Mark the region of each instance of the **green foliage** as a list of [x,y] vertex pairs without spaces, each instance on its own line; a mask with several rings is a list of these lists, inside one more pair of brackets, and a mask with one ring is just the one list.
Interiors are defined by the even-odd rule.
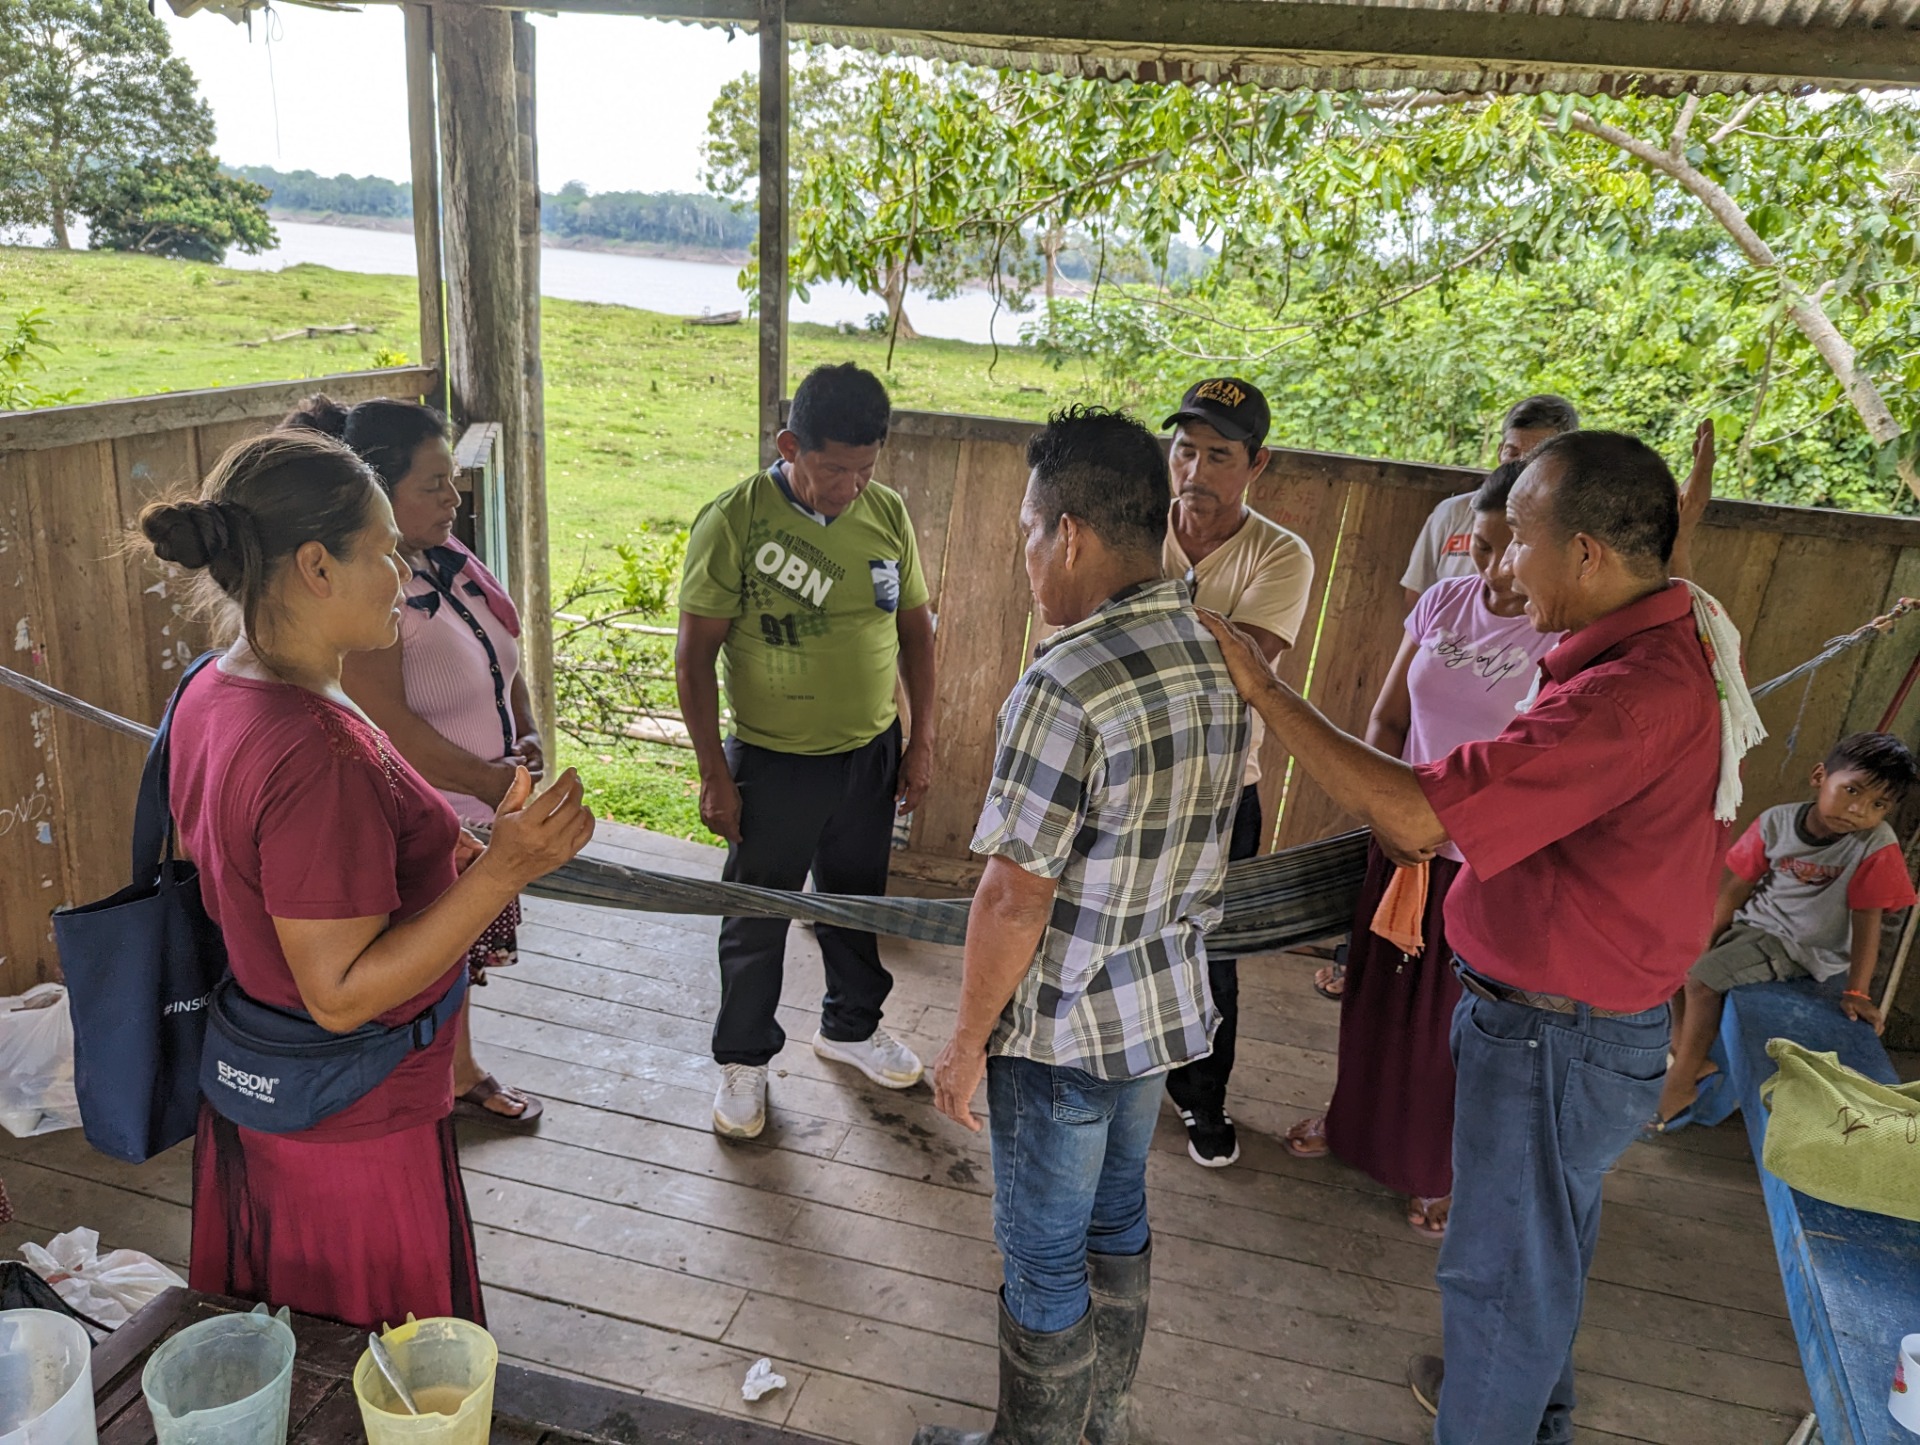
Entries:
[[[556,238],[710,250],[739,250],[751,245],[758,229],[754,216],[740,207],[709,195],[672,192],[591,192],[577,180],[542,196],[542,229]],[[412,186],[375,176],[320,176],[309,170],[282,172],[267,166],[239,167],[237,173],[267,189],[275,211],[403,220],[412,216]]]
[[234,167],[235,173],[265,188],[275,210],[408,220],[412,215],[412,186],[377,176],[358,177],[343,173],[327,178],[305,169],[285,173],[267,165]]
[[0,226],[49,225],[59,246],[68,246],[67,227],[90,176],[145,162],[181,160],[211,146],[215,135],[210,109],[199,99],[191,69],[173,54],[164,24],[150,13],[144,0],[0,0],[0,158]]
[[591,193],[580,182],[569,182],[557,193],[542,197],[542,227],[547,233],[563,239],[585,239],[714,250],[739,250],[751,245],[757,233],[757,222],[750,213],[711,196],[682,193],[607,192]]
[[51,391],[39,385],[31,376],[46,370],[45,352],[58,348],[45,337],[46,322],[43,308],[33,307],[12,316],[11,321],[0,328],[0,412],[22,410],[65,403],[75,399],[75,390]]
[[[1672,406],[1724,407],[1746,421],[1741,480],[1747,487],[1894,499],[1883,473],[1920,428],[1920,167],[1920,110],[1901,100],[1860,96],[1663,99],[1275,93],[1246,87],[1130,84],[809,51],[794,73],[795,280],[839,279],[888,295],[896,316],[907,281],[938,293],[987,275],[1021,308],[1063,244],[1096,260],[1098,303],[1051,302],[1030,335],[1063,360],[1094,364],[1107,383],[1177,390],[1176,377],[1219,366],[1297,380],[1314,424],[1351,416],[1367,450],[1391,449],[1403,424],[1432,449],[1454,455],[1512,395],[1538,389],[1574,357],[1527,350],[1546,318],[1532,314],[1558,286],[1590,293],[1605,275],[1663,335],[1674,329],[1659,288],[1680,286],[1690,327],[1656,364]],[[726,88],[710,113],[706,179],[720,194],[741,194],[754,173],[755,86],[746,76]],[[1186,237],[1216,249],[1214,264],[1183,279],[1169,270]],[[1574,369],[1575,396],[1610,395],[1616,383],[1593,365]],[[1488,367],[1462,348],[1492,345],[1521,363]],[[1442,403],[1432,417],[1406,399],[1430,395]],[[1439,348],[1409,357],[1392,343]]]
[[277,239],[266,213],[267,191],[257,183],[222,172],[211,153],[203,149],[179,160],[125,165],[110,173],[95,173],[84,186],[80,203],[89,221],[90,248],[120,250],[218,264],[231,246],[253,254],[272,247]]

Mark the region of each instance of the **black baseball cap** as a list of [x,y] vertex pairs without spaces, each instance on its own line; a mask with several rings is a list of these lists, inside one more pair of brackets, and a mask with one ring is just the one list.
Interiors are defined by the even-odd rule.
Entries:
[[1229,377],[1204,380],[1189,388],[1182,398],[1179,409],[1162,423],[1163,430],[1191,420],[1204,423],[1229,440],[1252,443],[1256,448],[1264,444],[1271,422],[1269,406],[1262,392],[1246,380]]

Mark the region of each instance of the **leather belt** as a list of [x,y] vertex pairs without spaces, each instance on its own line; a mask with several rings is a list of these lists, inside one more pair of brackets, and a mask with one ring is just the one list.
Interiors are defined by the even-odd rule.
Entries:
[[1575,1015],[1581,1007],[1586,1007],[1591,1017],[1616,1018],[1633,1016],[1646,1010],[1615,1011],[1582,1004],[1578,1001],[1563,996],[1514,988],[1483,979],[1472,973],[1463,971],[1460,975],[1462,986],[1477,996],[1494,1002],[1511,1003],[1558,1014]]

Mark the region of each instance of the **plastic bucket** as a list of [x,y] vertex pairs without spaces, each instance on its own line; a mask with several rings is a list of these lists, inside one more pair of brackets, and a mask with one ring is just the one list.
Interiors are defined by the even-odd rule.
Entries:
[[363,1353],[352,1378],[370,1445],[488,1445],[492,1424],[494,1383],[498,1357],[496,1344],[488,1331],[468,1321],[444,1317],[415,1321],[408,1323],[381,1336],[401,1378],[425,1414],[409,1416],[376,1367],[370,1350]]
[[0,1445],[96,1445],[92,1378],[90,1369],[91,1339],[74,1319],[51,1311],[27,1309],[0,1312]]
[[150,1358],[142,1374],[142,1386],[153,1420],[157,1445],[285,1445],[295,1345],[284,1307],[276,1318],[262,1304],[251,1313],[223,1315],[197,1323],[168,1339]]

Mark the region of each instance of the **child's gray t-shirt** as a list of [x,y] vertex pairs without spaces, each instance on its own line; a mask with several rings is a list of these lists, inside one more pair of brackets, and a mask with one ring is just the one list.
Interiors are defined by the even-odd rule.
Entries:
[[1825,980],[1849,971],[1852,910],[1905,908],[1916,901],[1896,834],[1888,824],[1823,841],[1810,839],[1802,829],[1809,804],[1784,804],[1763,812],[1729,852],[1726,866],[1737,875],[1759,887],[1735,915],[1735,922],[1762,930],[1785,943],[1791,956],[1816,978]]

